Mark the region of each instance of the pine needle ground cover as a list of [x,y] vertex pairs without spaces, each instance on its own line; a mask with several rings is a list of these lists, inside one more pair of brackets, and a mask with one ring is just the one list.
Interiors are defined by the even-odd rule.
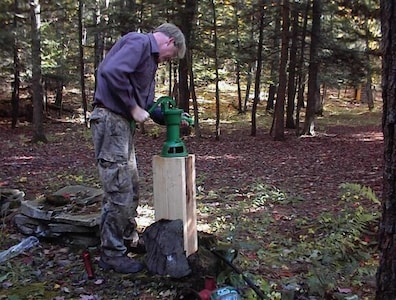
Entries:
[[[236,250],[238,254],[233,263],[258,286],[268,299],[372,299],[375,291],[375,273],[377,265],[376,233],[380,209],[382,170],[382,138],[379,109],[369,113],[364,105],[341,100],[326,104],[325,116],[317,118],[316,137],[296,137],[293,131],[287,132],[285,141],[273,141],[269,135],[270,114],[261,113],[257,137],[250,136],[249,116],[229,113],[222,122],[220,141],[215,141],[211,119],[202,120],[202,137],[188,136],[185,140],[188,151],[196,155],[198,230],[215,235],[218,240]],[[42,240],[39,246],[0,265],[0,299],[174,299],[186,282],[146,274],[124,275],[103,272],[96,266],[97,252],[92,250],[96,280],[86,280],[80,249]],[[30,144],[31,127],[26,122],[13,131],[6,121],[2,120],[0,134],[2,145],[0,152],[0,186],[24,191],[26,200],[33,199],[55,191],[67,185],[78,184],[99,187],[89,130],[69,116],[61,120],[46,120],[45,129],[49,142],[45,144]],[[142,191],[139,224],[142,229],[153,219],[151,165],[152,157],[160,152],[163,141],[163,131],[152,124],[147,124],[144,131],[137,134],[137,152],[140,169]],[[246,299],[257,299],[257,295],[247,286],[242,276],[225,267],[223,271],[218,273],[217,281],[238,287]],[[12,215],[2,218],[0,249],[7,249],[24,237],[12,226]]]

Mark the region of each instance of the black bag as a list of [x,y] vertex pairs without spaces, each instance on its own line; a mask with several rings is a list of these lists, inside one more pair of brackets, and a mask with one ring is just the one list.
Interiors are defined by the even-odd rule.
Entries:
[[154,223],[147,227],[143,234],[143,239],[147,253],[146,252],[145,259],[146,265],[149,271],[155,274],[162,275],[167,275],[173,278],[180,278],[190,274],[191,270],[186,257],[184,249],[183,226],[182,220],[167,220],[163,219]]

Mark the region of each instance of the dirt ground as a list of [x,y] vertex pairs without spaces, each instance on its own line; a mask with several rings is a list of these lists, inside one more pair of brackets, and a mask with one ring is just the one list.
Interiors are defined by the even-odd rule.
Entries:
[[[199,229],[210,230],[221,237],[221,231],[213,230],[214,221],[218,220],[221,209],[227,211],[231,194],[234,203],[239,200],[248,203],[249,188],[258,182],[275,187],[295,197],[304,199],[303,205],[290,208],[295,216],[314,218],[322,212],[335,210],[340,191],[339,186],[343,183],[356,183],[371,187],[381,197],[383,154],[383,141],[380,123],[380,113],[368,112],[363,108],[349,103],[347,109],[354,117],[328,114],[317,122],[317,136],[296,137],[294,131],[287,131],[285,141],[273,141],[268,132],[269,128],[259,128],[257,137],[250,136],[249,122],[242,126],[223,123],[219,142],[215,140],[212,128],[203,122],[203,136],[199,138],[193,135],[183,138],[189,152],[195,155],[197,198],[199,208],[198,217]],[[171,279],[144,275],[122,275],[104,272],[97,267],[95,261],[98,257],[98,249],[91,250],[97,277],[92,281],[87,280],[81,258],[81,249],[42,240],[40,247],[8,263],[15,264],[14,273],[5,267],[0,269],[1,299],[49,299],[175,299],[174,289],[181,283]],[[45,121],[45,132],[49,142],[36,144],[30,142],[32,128],[30,123],[21,123],[17,129],[10,129],[9,119],[2,119],[0,125],[0,187],[18,189],[25,193],[25,199],[30,200],[55,191],[69,184],[82,184],[93,187],[100,187],[94,162],[90,131],[77,118],[69,117],[65,119],[50,118]],[[142,193],[141,200],[142,214],[139,222],[142,229],[150,220],[150,209],[152,205],[152,157],[160,152],[165,137],[162,130],[151,124],[147,124],[145,134],[138,132],[136,138],[137,155],[140,172]],[[12,214],[5,217],[0,228],[1,249],[6,249],[24,237],[12,226]],[[287,206],[270,207],[274,220],[279,220],[271,230],[288,232],[287,218],[291,213]],[[266,277],[279,278],[285,274],[273,270],[268,266],[262,266],[252,272],[267,272]],[[374,285],[366,283],[366,293],[373,292]],[[261,239],[271,241],[270,233]],[[373,122],[364,122],[365,118],[377,120]],[[250,231],[251,239],[258,239]],[[260,118],[271,118],[268,114]]]

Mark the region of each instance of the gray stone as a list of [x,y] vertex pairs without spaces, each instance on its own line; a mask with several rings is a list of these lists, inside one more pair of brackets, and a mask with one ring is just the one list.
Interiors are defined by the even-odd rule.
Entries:
[[53,215],[57,213],[52,210],[46,210],[44,206],[41,202],[41,201],[36,200],[30,201],[26,200],[28,201],[22,201],[21,206],[21,213],[29,217],[36,219],[50,221],[53,216]]
[[65,213],[60,213],[62,214],[56,215],[51,219],[51,221],[67,223],[68,224],[72,224],[77,226],[81,226],[92,227],[99,225],[100,219],[100,213],[96,213],[76,215],[69,214]]
[[14,223],[18,230],[24,234],[29,235],[37,235],[37,232],[42,231],[38,228],[41,226],[42,222],[41,220],[35,219],[27,216],[23,214],[16,214],[14,218]]
[[4,188],[0,188],[0,201],[4,201],[16,202],[20,202],[23,200],[24,200],[25,193],[19,190],[15,189]]
[[100,243],[100,239],[98,235],[90,234],[68,234],[66,235],[62,235],[59,239],[60,242],[64,244],[70,245],[83,246],[84,248],[98,246]]
[[101,202],[102,200],[103,195],[103,191],[99,189],[87,187],[79,185],[75,185],[71,186],[67,186],[61,189],[54,193],[52,194],[61,196],[64,195],[68,195],[72,201],[74,201],[79,204],[81,205],[85,205],[86,206],[97,202]]
[[98,231],[98,228],[92,227],[74,225],[70,224],[60,223],[49,223],[48,226],[50,231],[56,233],[90,233]]
[[16,226],[22,233],[39,237],[56,238],[61,242],[65,242],[76,245],[89,246],[97,245],[99,242],[99,230],[101,203],[104,191],[79,185],[65,187],[52,194],[48,195],[44,198],[30,201],[21,201],[20,213],[13,218]]
[[10,214],[18,208],[20,207],[21,203],[24,199],[25,193],[19,190],[15,189],[4,188],[0,188],[0,217],[4,217]]

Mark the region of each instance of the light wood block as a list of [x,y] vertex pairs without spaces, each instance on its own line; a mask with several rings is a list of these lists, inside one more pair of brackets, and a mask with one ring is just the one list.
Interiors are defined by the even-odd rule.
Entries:
[[155,220],[166,219],[170,220],[179,219],[183,220],[184,247],[187,257],[198,250],[197,229],[196,200],[195,171],[195,155],[190,154],[185,157],[162,157],[158,155],[153,157],[153,184],[154,200]]

